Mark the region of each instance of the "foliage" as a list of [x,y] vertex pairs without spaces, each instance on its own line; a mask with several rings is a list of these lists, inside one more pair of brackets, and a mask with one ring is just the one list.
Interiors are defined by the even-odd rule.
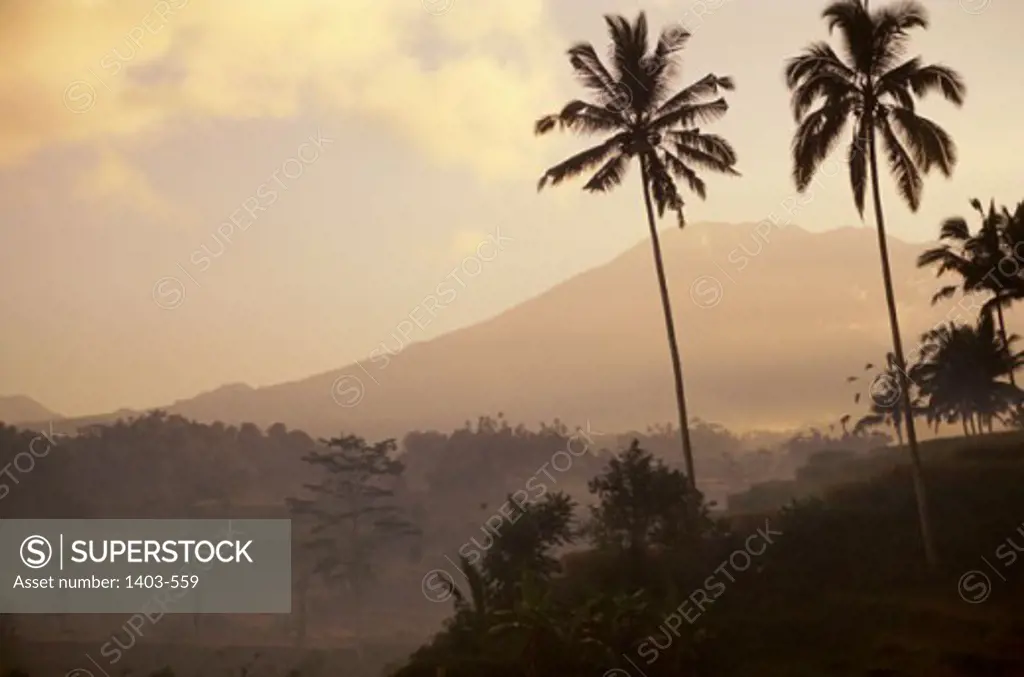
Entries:
[[320,482],[305,485],[314,498],[288,498],[288,505],[296,515],[312,517],[314,524],[309,532],[312,538],[303,545],[317,553],[317,563],[312,573],[344,582],[351,589],[356,589],[372,578],[374,558],[383,545],[395,539],[418,534],[416,527],[403,516],[403,510],[392,502],[395,492],[391,481],[402,473],[403,465],[391,457],[397,449],[393,439],[370,445],[363,438],[350,435],[326,440],[328,451],[312,450],[301,459],[327,474]]
[[702,132],[698,125],[720,119],[729,108],[719,92],[733,89],[732,79],[710,74],[678,92],[672,92],[672,82],[679,68],[679,54],[692,35],[680,25],[664,29],[653,48],[649,45],[647,17],[642,11],[633,23],[620,16],[605,16],[613,46],[610,67],[606,66],[590,43],[577,43],[567,51],[574,72],[594,100],[572,100],[558,113],[542,117],[535,125],[536,134],[544,134],[558,128],[574,132],[609,135],[600,143],[546,170],[538,186],[556,185],[590,170],[596,170],[583,189],[603,193],[619,186],[632,159],[638,160],[648,180],[660,216],[667,210],[675,211],[682,226],[684,203],[675,180],[683,180],[691,192],[704,199],[707,187],[694,168],[735,175],[736,153],[723,137]]
[[483,567],[487,580],[494,588],[495,594],[500,601],[507,602],[519,596],[520,578],[526,576],[539,581],[544,581],[560,570],[559,560],[551,554],[557,549],[570,544],[575,540],[572,526],[574,503],[564,492],[548,493],[539,502],[518,504],[509,496],[510,513],[495,535],[493,543],[483,556]]
[[821,163],[836,145],[848,123],[853,122],[852,140],[846,151],[854,202],[863,214],[869,161],[876,134],[881,137],[889,167],[901,197],[915,212],[919,206],[923,184],[922,176],[934,168],[949,177],[957,160],[956,146],[947,131],[916,111],[915,100],[933,92],[958,106],[963,103],[966,88],[960,75],[944,65],[926,65],[917,57],[905,59],[909,30],[928,27],[927,11],[918,2],[908,1],[869,11],[862,0],[839,0],[831,3],[822,14],[830,29],[842,35],[843,59],[826,42],[816,42],[786,64],[785,77],[792,94],[792,112],[799,125],[793,141],[793,175],[798,189],[806,189]]
[[635,440],[627,450],[610,461],[605,472],[590,482],[590,490],[598,499],[597,505],[592,507],[592,523],[589,530],[598,547],[613,547],[636,556],[646,553],[653,547],[669,549],[690,547],[706,534],[712,525],[701,493],[691,488],[681,471],[667,468],[664,463],[639,447],[639,442]]
[[926,400],[927,413],[932,419],[950,422],[959,420],[964,422],[965,432],[976,417],[991,428],[991,421],[1019,403],[1023,392],[1011,383],[1001,381],[1024,363],[1024,354],[1012,352],[1011,346],[1017,337],[1009,336],[1005,342],[996,329],[991,314],[982,314],[976,326],[950,323],[927,332],[923,337],[923,346],[919,362],[911,368],[911,376]]
[[[891,674],[956,674],[957,665],[1004,665],[1010,674],[1024,665],[1024,653],[1011,641],[1019,627],[1013,611],[1024,597],[1024,588],[1011,581],[983,615],[949,593],[955,578],[922,576],[919,535],[912,526],[916,508],[905,460],[893,450],[894,468],[861,483],[835,487],[819,498],[801,500],[775,514],[731,520],[731,534],[690,544],[688,556],[702,562],[691,580],[677,578],[667,590],[662,579],[669,556],[651,552],[651,567],[618,578],[602,576],[593,565],[604,559],[613,567],[628,568],[628,553],[615,541],[593,541],[591,551],[575,554],[561,577],[526,576],[520,579],[521,595],[505,606],[488,597],[479,571],[471,599],[458,597],[448,626],[395,673],[399,677],[434,675],[439,667],[454,677],[484,673],[508,675],[600,674],[639,667],[650,677],[684,674],[748,674],[753,667],[768,675],[863,674],[878,670]],[[1024,465],[1018,451],[1024,440],[1019,436],[1006,440],[1008,453],[988,456],[979,449],[966,456],[950,445],[933,442],[929,479],[951,573],[977,567],[978,557],[1011,534],[1024,506],[1018,484],[1024,480]],[[708,574],[745,543],[745,536],[766,523],[779,533],[758,567],[737,573],[722,595],[696,621],[668,625]],[[640,478],[654,471],[643,463],[643,452],[633,447],[616,456],[616,475],[630,467]],[[817,456],[815,462],[874,463],[861,456],[830,452]],[[638,494],[652,484],[636,484]]]

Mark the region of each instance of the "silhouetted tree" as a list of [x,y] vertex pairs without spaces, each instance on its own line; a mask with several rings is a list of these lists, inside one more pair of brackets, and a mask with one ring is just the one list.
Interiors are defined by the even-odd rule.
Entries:
[[374,557],[388,542],[417,534],[419,529],[405,518],[402,508],[394,503],[394,491],[391,484],[402,473],[403,465],[390,457],[396,450],[395,441],[390,439],[370,445],[362,438],[350,435],[324,441],[328,449],[324,451],[314,449],[303,457],[304,461],[322,470],[326,475],[319,483],[304,485],[313,498],[290,498],[286,500],[294,514],[313,520],[309,540],[302,545],[312,553],[316,563],[311,573],[330,581],[341,581],[353,596],[358,607],[361,601],[361,592],[367,582],[373,578]]
[[520,595],[519,585],[523,576],[528,575],[542,582],[560,569],[559,561],[552,554],[554,549],[572,543],[574,539],[572,525],[574,502],[562,492],[545,493],[538,502],[517,505],[510,494],[507,502],[510,514],[498,528],[491,545],[483,556],[483,572],[493,586],[499,602],[508,605]]
[[912,0],[870,11],[864,0],[836,0],[822,12],[830,30],[841,33],[845,63],[826,42],[814,43],[786,64],[785,74],[788,87],[792,90],[792,110],[799,125],[793,140],[793,177],[799,191],[805,191],[822,162],[834,148],[851,119],[855,128],[847,153],[854,203],[862,216],[867,179],[870,175],[882,270],[894,351],[899,372],[908,444],[912,460],[921,532],[929,565],[937,563],[920,460],[887,247],[879,184],[876,136],[881,136],[889,166],[900,196],[914,212],[919,207],[923,183],[922,176],[933,168],[950,177],[957,158],[955,144],[947,132],[915,111],[915,99],[935,90],[958,107],[963,102],[965,87],[960,75],[943,65],[923,65],[918,57],[903,61],[910,29],[928,27],[926,9]]
[[649,49],[647,16],[641,12],[633,24],[622,16],[605,16],[612,42],[610,68],[605,66],[590,43],[578,43],[567,50],[571,66],[593,101],[572,100],[559,113],[542,117],[535,125],[536,134],[544,134],[558,128],[580,133],[609,135],[604,141],[546,170],[538,185],[538,189],[596,170],[584,187],[589,192],[606,192],[620,185],[631,162],[636,159],[640,165],[642,185],[673,370],[683,455],[689,480],[695,487],[695,472],[691,447],[682,370],[652,198],[660,217],[668,210],[676,211],[681,228],[685,223],[683,212],[684,203],[675,180],[682,179],[693,193],[704,199],[707,189],[695,168],[736,176],[736,154],[730,144],[720,136],[702,133],[697,125],[723,117],[728,108],[725,98],[715,98],[721,90],[733,90],[732,79],[710,74],[675,94],[671,90],[678,66],[678,56],[691,34],[679,25],[663,31],[654,48]]
[[[940,229],[940,245],[925,251],[918,258],[918,267],[936,266],[937,277],[952,272],[960,277],[959,285],[948,285],[941,288],[932,299],[933,304],[950,297],[958,290],[966,293],[984,293],[990,296],[989,312],[996,312],[1000,334],[1005,343],[1007,336],[1003,307],[1014,300],[1021,285],[1018,275],[1021,265],[1008,240],[1007,234],[1012,217],[1006,210],[997,213],[993,200],[986,214],[977,198],[970,203],[981,217],[982,223],[978,232],[972,234],[966,220],[961,217],[953,217],[944,221]],[[1004,262],[1012,263],[1013,275],[1003,274]],[[1012,372],[1009,381],[1016,383]]]
[[917,364],[912,367],[911,376],[919,386],[931,416],[962,421],[965,434],[980,432],[984,424],[991,431],[993,420],[1021,401],[1022,391],[1012,384],[1001,380],[1024,362],[1024,353],[1013,353],[1011,346],[1018,337],[1010,335],[1008,343],[1004,343],[990,314],[982,314],[976,326],[950,323],[931,330],[922,337],[922,354]]
[[712,527],[702,495],[690,485],[679,471],[670,469],[634,442],[628,449],[611,459],[604,473],[591,480],[590,489],[599,502],[591,508],[592,520],[589,529],[596,546],[621,550],[637,562],[645,560],[652,548],[679,549],[696,544]]

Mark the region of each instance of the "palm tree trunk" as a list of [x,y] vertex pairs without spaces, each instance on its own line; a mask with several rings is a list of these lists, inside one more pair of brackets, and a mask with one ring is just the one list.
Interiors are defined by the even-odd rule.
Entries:
[[660,293],[665,319],[668,340],[674,374],[676,396],[682,447],[687,477],[692,488],[696,488],[695,472],[689,432],[681,362],[677,342],[656,222],[650,194],[648,170],[642,156],[640,162],[645,202]]
[[902,425],[896,423],[895,428],[899,447],[902,447],[904,443],[902,431]]
[[964,415],[961,415],[961,421],[963,428],[964,436],[970,436],[967,425],[966,418]]
[[916,497],[921,533],[927,563],[929,567],[936,567],[937,557],[933,541],[926,494],[914,421],[909,382],[900,333],[887,247],[879,184],[875,132],[873,124],[869,119],[870,134],[869,139],[870,165],[872,188],[882,270],[895,357],[897,362],[908,444],[911,456],[913,484]]
[[[1004,315],[1000,304],[996,304],[997,316],[1000,334],[1000,337],[1004,346],[1009,350],[1009,345],[1007,339],[1007,335],[1005,325]],[[1009,374],[1009,378],[1012,385],[1016,386],[1014,371],[1011,367]]]

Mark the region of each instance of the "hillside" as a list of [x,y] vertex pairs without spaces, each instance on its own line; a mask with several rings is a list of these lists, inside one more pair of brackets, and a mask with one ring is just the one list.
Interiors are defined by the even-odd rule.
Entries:
[[0,422],[15,424],[27,422],[41,422],[55,420],[63,418],[60,414],[54,412],[33,399],[23,395],[15,395],[11,396],[0,396]]
[[[607,264],[585,272],[492,319],[424,343],[413,344],[391,356],[380,353],[334,371],[260,389],[237,383],[166,407],[167,411],[202,421],[284,423],[320,435],[351,429],[367,436],[401,435],[411,429],[451,429],[481,414],[503,412],[509,420],[531,423],[557,416],[572,423],[590,420],[596,430],[624,430],[673,419],[674,411],[670,367],[649,245],[643,242]],[[701,223],[664,231],[664,249],[679,331],[691,414],[718,422],[735,430],[778,429],[833,422],[845,413],[858,415],[846,377],[881,359],[890,344],[874,229],[861,227],[814,233],[795,227],[766,229],[762,226]],[[923,246],[889,239],[905,340],[911,353],[921,332],[946,319],[972,319],[971,303],[952,300],[934,308],[929,301],[938,286],[931,271],[919,271],[914,263]],[[395,351],[402,345],[395,334],[382,342]]]

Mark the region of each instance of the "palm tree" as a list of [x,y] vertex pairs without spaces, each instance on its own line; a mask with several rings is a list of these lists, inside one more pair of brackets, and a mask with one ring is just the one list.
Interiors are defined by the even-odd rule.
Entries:
[[704,199],[707,189],[696,168],[735,176],[736,152],[721,136],[703,133],[696,125],[721,118],[729,108],[724,98],[718,96],[720,90],[733,90],[731,78],[709,74],[673,95],[671,86],[678,67],[678,56],[691,34],[679,26],[664,30],[653,49],[649,49],[647,17],[641,12],[632,24],[622,16],[605,16],[613,47],[610,54],[610,67],[604,64],[590,43],[577,43],[568,50],[570,64],[592,100],[572,100],[558,113],[537,120],[534,132],[544,134],[558,128],[579,133],[606,135],[602,142],[548,169],[540,180],[537,190],[596,169],[583,189],[592,192],[607,192],[620,185],[633,158],[639,162],[647,217],[673,369],[683,455],[689,481],[696,486],[681,365],[652,199],[660,217],[669,209],[676,213],[680,227],[685,225],[683,201],[675,180],[682,179],[691,192]]
[[917,57],[902,61],[910,29],[928,27],[925,9],[913,0],[870,11],[865,0],[835,0],[822,12],[831,32],[837,29],[841,35],[845,61],[825,42],[814,43],[785,65],[786,84],[792,91],[792,109],[799,126],[793,139],[794,179],[799,192],[807,189],[816,171],[840,139],[848,123],[853,121],[853,134],[847,153],[854,202],[862,217],[869,170],[882,269],[895,358],[897,362],[923,542],[928,565],[937,563],[910,401],[910,393],[890,269],[880,195],[876,138],[880,135],[890,170],[902,199],[916,212],[920,202],[924,174],[936,168],[949,177],[956,162],[955,143],[945,130],[915,112],[915,99],[935,90],[956,105],[962,104],[966,86],[956,71],[941,65],[924,65]]
[[[1024,299],[1024,276],[1021,271],[1024,266],[1024,202],[1019,202],[1012,213],[1004,205],[998,218],[998,230],[1003,250],[1001,258],[994,263],[994,270],[992,274],[998,281],[999,290],[982,308],[989,312],[993,307],[998,311],[1004,340],[1006,336],[1005,325],[1002,318],[1003,307],[1008,307],[1015,301]],[[990,219],[994,220],[994,201],[990,206]],[[1002,263],[1010,263],[1010,268],[1008,271]]]
[[1000,380],[1024,363],[1024,353],[1013,352],[1012,345],[1018,338],[1012,334],[1005,342],[995,326],[992,314],[981,314],[976,326],[950,323],[931,330],[922,337],[922,352],[920,360],[911,370],[911,375],[920,388],[922,395],[927,398],[927,407],[932,417],[961,421],[965,434],[978,433],[986,426],[991,433],[992,422],[1020,402],[1024,392],[1011,383]]
[[[918,267],[937,266],[937,277],[951,271],[960,277],[960,284],[943,286],[932,298],[933,304],[950,297],[959,290],[965,293],[987,292],[992,296],[986,306],[987,312],[996,312],[1002,341],[1007,340],[1003,307],[1021,296],[1021,280],[1014,275],[1004,275],[1002,263],[1014,255],[1012,245],[1008,243],[1007,236],[1012,218],[1007,211],[997,212],[993,200],[986,215],[979,200],[971,199],[971,205],[982,217],[982,225],[978,232],[972,234],[966,220],[960,217],[945,219],[940,229],[940,245],[925,251],[918,258]],[[1010,379],[1015,385],[1015,378],[1011,372]]]

